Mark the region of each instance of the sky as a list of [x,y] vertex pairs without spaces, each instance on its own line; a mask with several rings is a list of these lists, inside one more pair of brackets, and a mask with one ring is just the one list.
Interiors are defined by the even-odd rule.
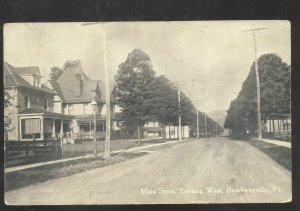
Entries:
[[107,66],[112,80],[118,69],[119,64],[125,61],[129,53],[136,48],[141,49],[150,56],[153,68],[157,75],[166,75],[171,81],[176,82],[181,89],[201,111],[208,112],[228,109],[232,100],[237,96],[254,60],[254,47],[253,36],[251,32],[241,32],[244,30],[258,28],[268,28],[256,32],[257,50],[257,56],[268,53],[277,53],[286,63],[291,64],[291,50],[290,23],[286,21],[192,21],[188,22],[127,22],[93,23],[89,24],[83,23],[12,23],[4,25],[4,60],[16,67],[29,66],[37,66],[46,80],[52,66],[62,67],[65,61],[70,60],[80,59],[85,73],[92,79],[104,80],[104,55],[106,55]]

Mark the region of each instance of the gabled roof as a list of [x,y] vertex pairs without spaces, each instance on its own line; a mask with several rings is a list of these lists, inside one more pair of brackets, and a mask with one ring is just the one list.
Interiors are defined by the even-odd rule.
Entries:
[[42,91],[54,94],[54,92],[50,89],[46,88],[45,86],[39,87],[35,87],[30,84],[19,75],[19,68],[16,68],[10,64],[6,62],[4,62],[3,65],[4,83],[4,88],[13,87],[24,87],[32,89],[39,91]]
[[[83,72],[80,67],[68,67],[55,82],[52,82],[52,85],[55,90],[61,98],[65,103],[89,102],[91,102],[94,98],[92,91],[93,91],[97,90],[98,82],[99,81],[91,81]],[[80,96],[76,96],[76,94],[74,90],[74,86],[77,78],[74,76],[78,74],[82,75],[81,76],[81,94]],[[100,101],[101,99],[96,97],[96,99],[94,100]]]
[[32,66],[28,67],[15,67],[15,68],[19,75],[28,74],[33,75],[33,74],[37,75],[41,75],[40,72],[39,68],[36,66]]

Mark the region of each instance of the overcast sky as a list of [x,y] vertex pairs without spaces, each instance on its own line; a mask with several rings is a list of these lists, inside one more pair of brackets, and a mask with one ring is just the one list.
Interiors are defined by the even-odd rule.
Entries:
[[130,22],[83,25],[82,23],[38,23],[6,24],[4,28],[4,60],[15,66],[38,66],[45,77],[49,74],[50,68],[54,66],[61,67],[66,60],[80,59],[87,75],[92,79],[104,80],[103,69],[103,54],[104,50],[103,39],[104,29],[106,33],[106,51],[111,79],[115,75],[119,64],[126,60],[127,55],[135,48],[140,48],[150,56],[156,75],[165,75],[173,81],[183,81],[181,88],[189,96],[194,103],[198,101],[200,110],[207,112],[218,110],[227,110],[231,102],[237,95],[241,88],[242,83],[248,75],[251,65],[254,60],[254,49],[252,32],[240,32],[248,29],[265,27],[269,29],[256,32],[258,56],[267,53],[276,53],[286,62],[290,65],[291,52],[290,45],[290,25],[288,21],[196,21],[194,22]]

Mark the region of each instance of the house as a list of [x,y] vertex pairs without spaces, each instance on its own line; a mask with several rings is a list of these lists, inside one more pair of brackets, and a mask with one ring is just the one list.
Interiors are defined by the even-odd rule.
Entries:
[[270,138],[285,139],[290,139],[291,137],[291,115],[289,114],[278,114],[272,113],[266,120],[263,125],[263,136]]
[[[145,124],[144,125],[144,134],[145,138],[149,139],[156,138],[162,138],[163,136],[163,128],[165,127],[165,135],[166,139],[177,139],[179,136],[178,126],[167,125],[165,126],[158,122],[157,121],[155,122],[148,122]],[[190,129],[189,126],[182,126],[181,134],[182,138],[189,138]]]
[[[47,87],[55,92],[53,100],[53,110],[58,113],[75,116],[74,117],[71,124],[70,135],[75,139],[89,139],[93,138],[94,124],[94,111],[96,118],[96,130],[97,138],[105,138],[105,118],[106,114],[105,99],[105,88],[103,83],[98,80],[90,80],[86,74],[82,70],[81,66],[71,66],[66,68],[60,77],[54,82],[49,81],[45,84]],[[115,107],[115,100],[113,95],[111,95],[111,107],[112,129],[114,129]],[[96,106],[93,107],[92,101],[96,102]]]
[[67,132],[73,116],[64,114],[54,111],[54,101],[55,91],[48,88],[41,84],[41,75],[38,67],[15,67],[4,61],[3,66],[4,89],[12,98],[10,101],[12,104],[4,109],[4,116],[10,120],[10,127],[7,132],[8,140],[22,140],[32,140],[34,137],[37,140],[43,140],[46,138],[53,137],[57,134]]

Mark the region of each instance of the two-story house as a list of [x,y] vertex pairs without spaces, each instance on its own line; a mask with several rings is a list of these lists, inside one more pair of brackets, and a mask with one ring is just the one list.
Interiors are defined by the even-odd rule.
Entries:
[[34,136],[38,140],[43,140],[49,137],[53,137],[58,133],[68,132],[69,126],[73,117],[69,115],[65,115],[54,111],[54,101],[55,91],[48,88],[41,84],[41,75],[38,67],[15,67],[6,62],[3,63],[4,90],[13,98],[10,101],[12,104],[4,109],[4,116],[9,117],[11,123],[8,132],[8,140],[32,140]]
[[[97,138],[105,137],[105,118],[106,114],[105,99],[105,88],[103,83],[98,80],[90,80],[86,74],[82,70],[80,66],[75,66],[73,67],[68,67],[56,81],[48,81],[45,85],[50,89],[55,91],[53,103],[55,112],[74,116],[72,123],[71,133],[72,137],[76,139],[80,138],[81,139],[92,138],[94,129],[94,111],[96,114],[96,124]],[[111,118],[114,119],[115,115],[114,109],[115,105],[115,101],[113,95],[111,97]],[[93,106],[92,102],[96,102],[97,106]]]

